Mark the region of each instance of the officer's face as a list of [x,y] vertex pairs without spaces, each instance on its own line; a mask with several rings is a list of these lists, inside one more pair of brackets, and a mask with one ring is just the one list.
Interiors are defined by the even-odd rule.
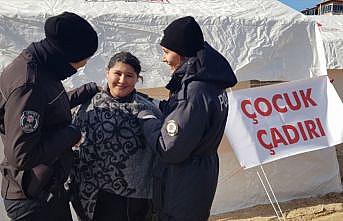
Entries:
[[168,49],[164,47],[162,47],[163,53],[162,61],[169,65],[173,73],[178,68],[179,68],[183,59],[184,58],[175,52]]
[[135,71],[133,67],[131,65],[120,62],[118,62],[112,67],[106,71],[106,74],[111,95],[114,97],[125,97],[131,93],[133,91],[138,80],[138,75]]

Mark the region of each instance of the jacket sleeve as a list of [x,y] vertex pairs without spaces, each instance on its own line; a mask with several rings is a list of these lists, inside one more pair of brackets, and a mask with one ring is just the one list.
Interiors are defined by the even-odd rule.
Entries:
[[9,163],[16,168],[23,170],[32,168],[37,165],[43,163],[48,165],[61,155],[67,148],[71,148],[80,138],[80,131],[76,128],[72,126],[68,126],[49,133],[43,130],[44,122],[48,120],[45,116],[46,103],[39,93],[39,91],[32,85],[25,85],[14,90],[8,98],[6,105],[6,110],[4,118],[5,125],[4,146],[4,153]]
[[145,135],[148,145],[152,147],[160,156],[162,160],[168,163],[180,163],[187,159],[190,155],[198,146],[208,124],[208,111],[203,99],[192,99],[194,100],[181,101],[173,111],[162,121],[159,119],[146,117],[142,123],[144,135]]
[[92,98],[99,90],[97,84],[93,82],[92,82],[79,86],[81,87],[75,89],[68,92],[67,93],[69,100],[71,108],[73,108],[81,104],[86,102]]

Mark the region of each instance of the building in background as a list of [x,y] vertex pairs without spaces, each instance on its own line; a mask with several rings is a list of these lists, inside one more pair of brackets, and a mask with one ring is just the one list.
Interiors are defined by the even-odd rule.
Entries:
[[314,7],[303,10],[301,12],[306,15],[343,15],[343,0],[325,0],[318,4]]

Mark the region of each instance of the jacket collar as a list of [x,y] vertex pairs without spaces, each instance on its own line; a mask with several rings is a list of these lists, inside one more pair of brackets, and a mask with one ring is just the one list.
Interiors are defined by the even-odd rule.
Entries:
[[46,70],[54,76],[51,76],[57,80],[64,80],[77,72],[77,70],[71,66],[68,62],[46,39],[44,39],[39,42],[35,42],[29,45],[27,49],[34,57],[37,62]]

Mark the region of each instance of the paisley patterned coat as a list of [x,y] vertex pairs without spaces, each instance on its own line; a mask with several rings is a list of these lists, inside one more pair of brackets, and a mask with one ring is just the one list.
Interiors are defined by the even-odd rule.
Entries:
[[145,145],[145,141],[137,119],[137,115],[139,111],[147,109],[151,110],[158,115],[160,115],[159,111],[152,102],[137,92],[133,92],[130,96],[122,99],[113,98],[106,89],[98,93],[87,103],[79,107],[74,114],[73,123],[80,127],[85,139],[76,153],[76,162],[72,174],[72,179],[77,188],[77,197],[80,201],[83,212],[88,219],[92,219],[96,202],[97,194],[100,189],[126,197],[141,198],[152,198],[152,171],[154,159],[151,149]]

